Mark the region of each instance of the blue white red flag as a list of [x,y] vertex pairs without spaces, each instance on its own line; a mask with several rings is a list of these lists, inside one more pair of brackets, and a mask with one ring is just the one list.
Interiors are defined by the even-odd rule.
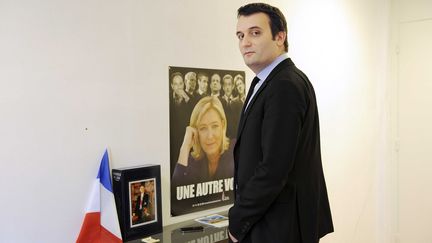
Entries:
[[102,159],[97,177],[94,181],[90,200],[87,207],[86,214],[81,229],[80,233],[76,242],[79,243],[121,243],[122,239],[117,214],[111,180],[108,153],[106,150]]

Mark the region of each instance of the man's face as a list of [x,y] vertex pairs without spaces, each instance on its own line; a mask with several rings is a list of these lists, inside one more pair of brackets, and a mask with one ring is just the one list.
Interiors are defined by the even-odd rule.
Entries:
[[245,94],[245,87],[243,81],[244,80],[238,79],[237,78],[235,85],[236,83],[237,92],[242,95]]
[[272,61],[284,52],[284,48],[283,44],[285,39],[285,32],[280,32],[273,38],[270,26],[270,19],[265,13],[256,13],[248,16],[239,16],[237,24],[237,36],[239,40],[239,48],[246,65],[257,74],[264,68],[269,65]]
[[198,80],[198,87],[201,92],[204,93],[207,91],[208,83],[208,77],[206,76],[201,76]]
[[228,97],[231,96],[234,86],[233,85],[233,79],[231,78],[225,78],[223,81],[223,88],[224,92]]
[[178,76],[174,76],[172,82],[171,86],[174,92],[175,91],[176,91],[184,89],[183,77],[182,79],[182,77],[177,75]]
[[193,75],[189,75],[185,77],[186,84],[186,88],[188,91],[192,91],[195,90],[196,84],[196,77]]
[[145,183],[145,191],[149,193],[151,192],[153,188],[152,187],[152,183],[148,181]]
[[210,88],[211,90],[212,91],[216,92],[220,91],[221,87],[221,79],[219,75],[215,74],[216,75],[212,75],[211,80]]

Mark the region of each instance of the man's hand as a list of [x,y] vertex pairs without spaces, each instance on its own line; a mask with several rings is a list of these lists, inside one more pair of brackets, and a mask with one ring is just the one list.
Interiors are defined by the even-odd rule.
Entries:
[[188,102],[190,98],[189,97],[183,89],[179,88],[179,89],[174,90],[175,93],[184,99],[186,103]]
[[229,231],[229,236],[232,241],[234,242],[238,242],[238,241]]

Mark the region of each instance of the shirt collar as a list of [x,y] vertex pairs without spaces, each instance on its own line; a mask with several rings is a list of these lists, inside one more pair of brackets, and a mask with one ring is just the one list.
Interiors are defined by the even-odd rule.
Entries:
[[279,56],[270,64],[262,70],[256,75],[260,80],[260,82],[264,81],[269,75],[274,68],[280,63],[286,59],[289,58],[288,55],[288,53],[284,53]]

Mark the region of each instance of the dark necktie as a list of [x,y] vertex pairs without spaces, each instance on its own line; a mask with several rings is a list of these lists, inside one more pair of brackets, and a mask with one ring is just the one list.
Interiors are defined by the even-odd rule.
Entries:
[[248,104],[249,100],[251,97],[253,93],[254,89],[256,85],[260,80],[258,77],[254,77],[254,79],[253,79],[250,87],[248,91],[247,97],[246,97],[243,109],[243,113],[245,111],[246,107]]
[[[252,95],[255,87],[259,81],[260,79],[257,77],[255,77],[252,81],[251,85],[248,91],[248,93],[244,102],[243,107],[240,118],[238,128],[237,134],[237,138],[238,138],[241,131],[240,132],[244,119],[245,115],[245,111],[250,98]],[[236,181],[234,184],[236,185]],[[236,178],[235,176],[234,178]]]

